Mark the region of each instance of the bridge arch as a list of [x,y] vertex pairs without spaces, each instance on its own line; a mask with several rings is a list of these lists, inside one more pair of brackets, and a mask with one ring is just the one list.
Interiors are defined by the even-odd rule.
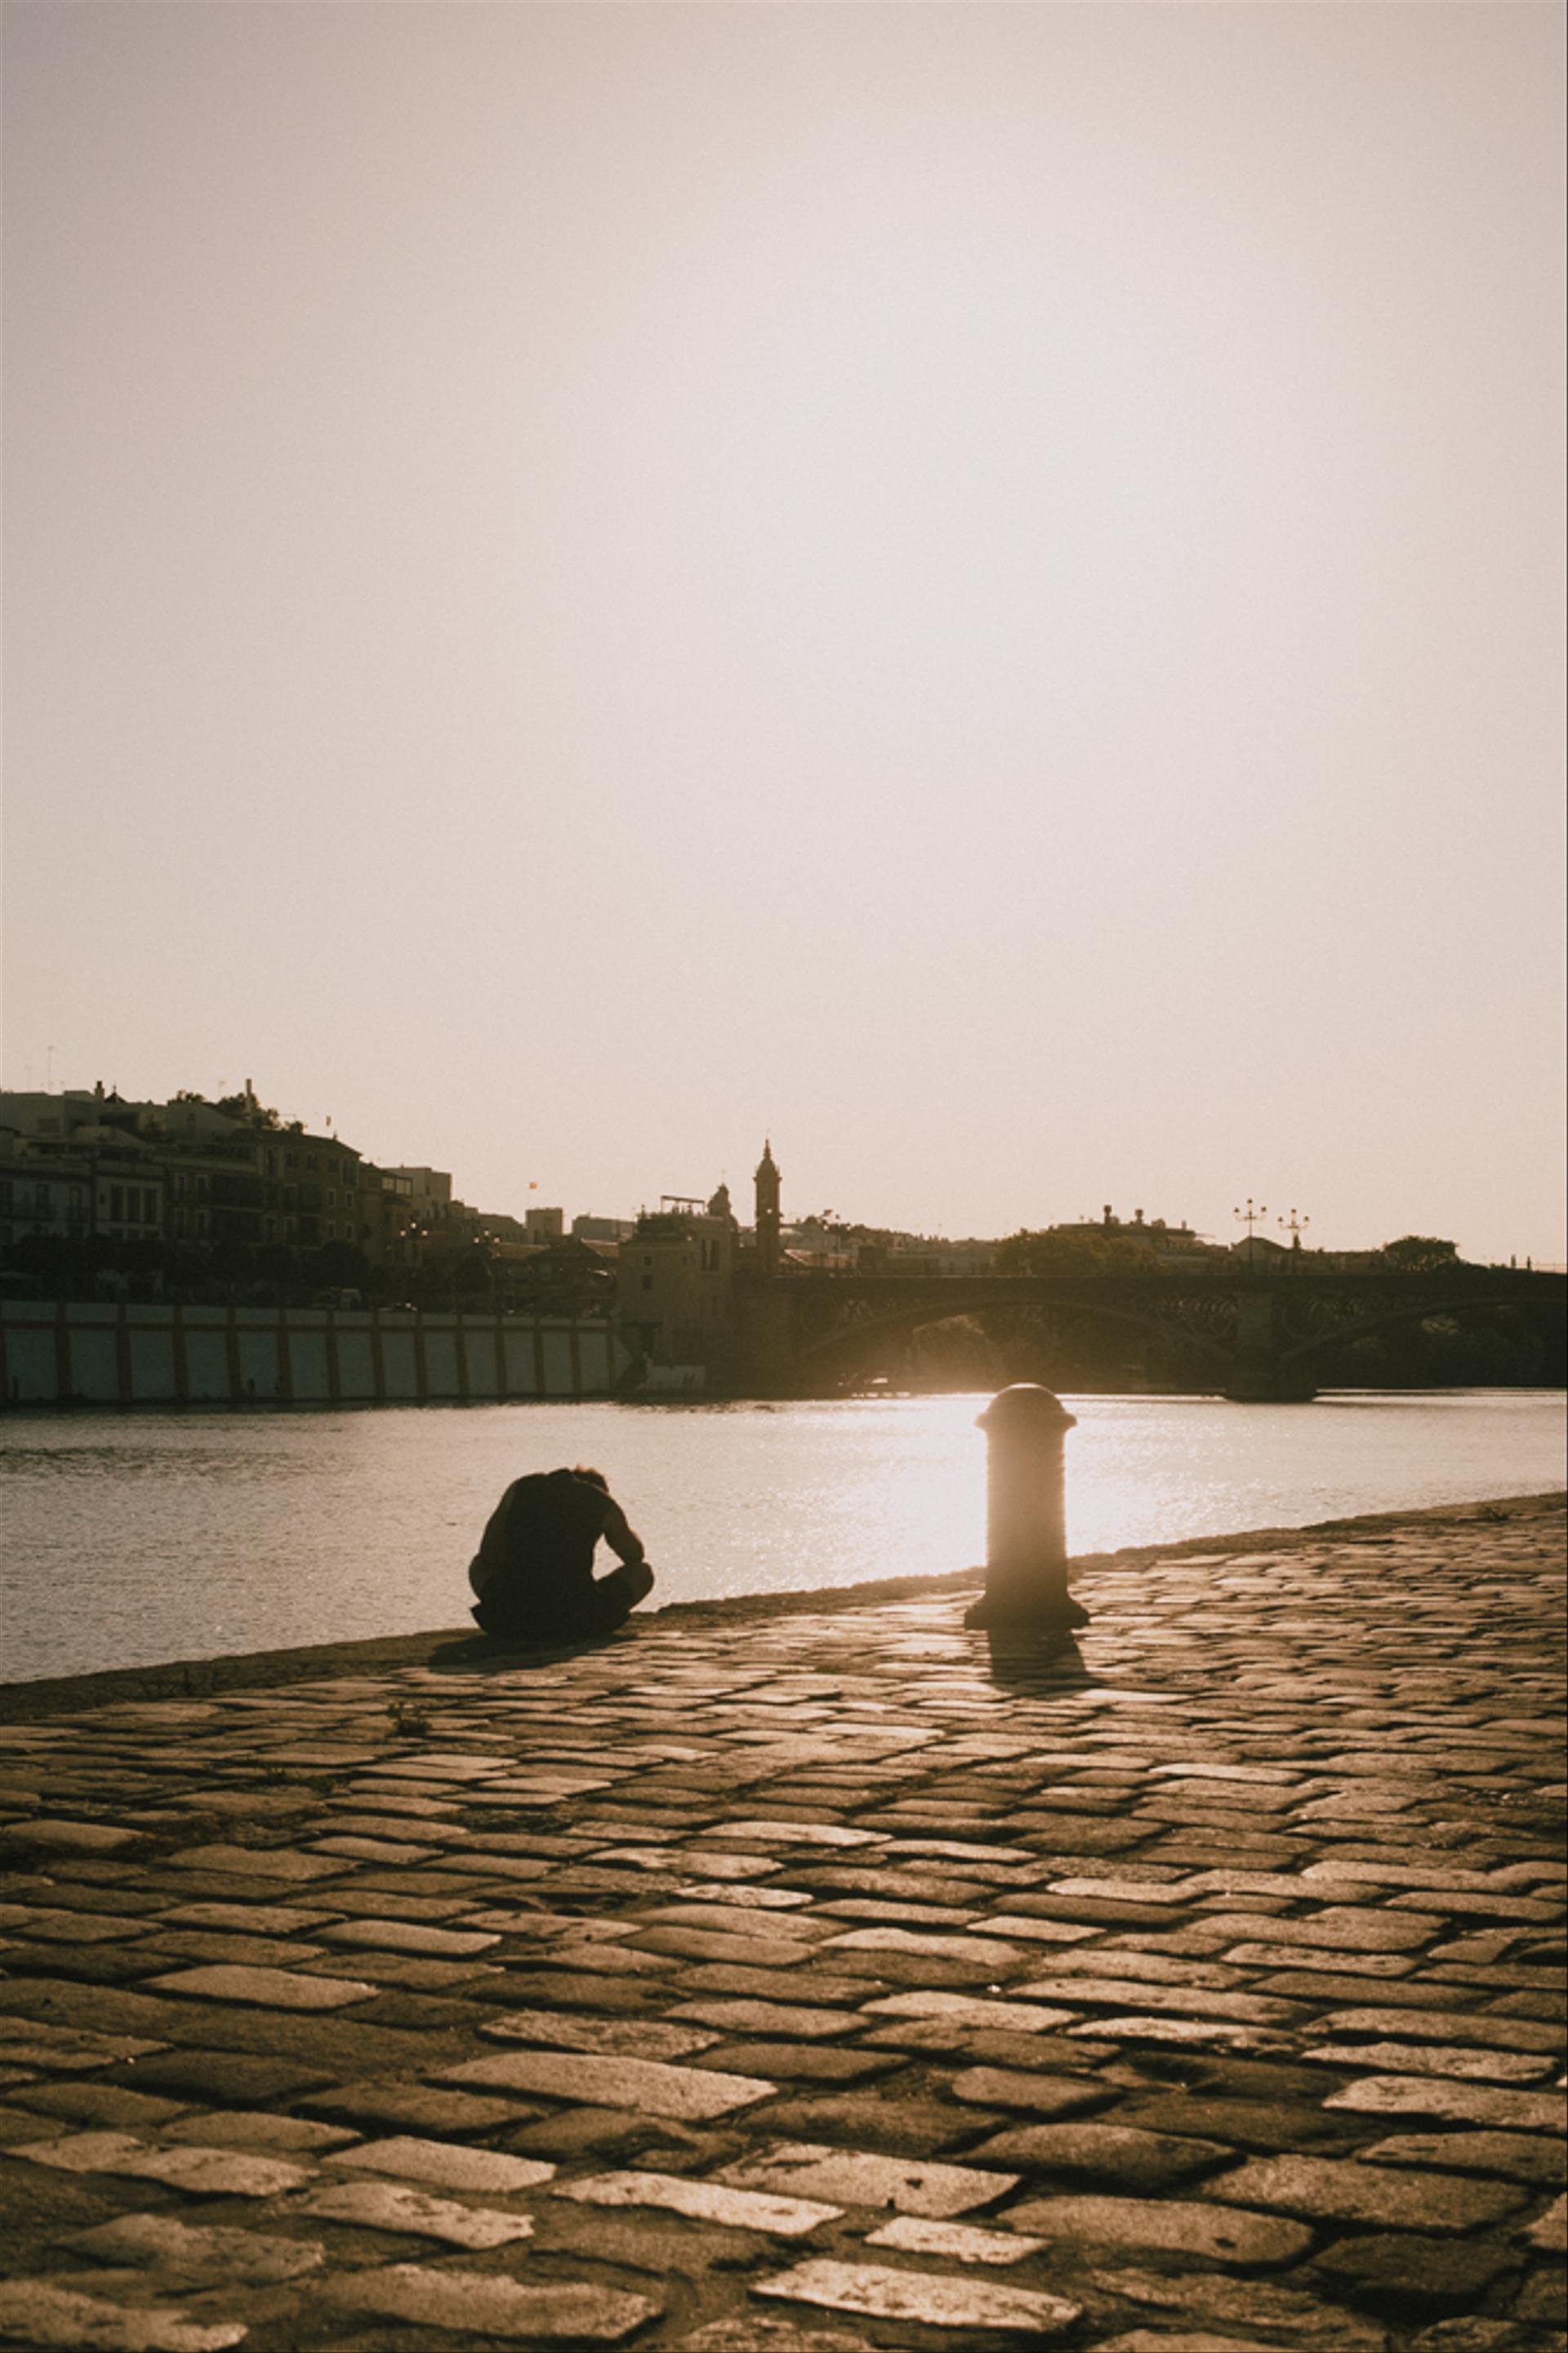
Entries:
[[967,1293],[956,1281],[950,1285],[954,1296],[939,1303],[930,1299],[895,1308],[857,1322],[839,1322],[827,1331],[799,1341],[795,1357],[801,1366],[821,1366],[841,1353],[849,1354],[860,1341],[894,1336],[965,1316],[984,1315],[1004,1306],[1010,1314],[1026,1305],[1062,1309],[1129,1326],[1166,1342],[1175,1338],[1213,1365],[1216,1374],[1222,1376],[1229,1361],[1228,1350],[1207,1335],[1185,1327],[1176,1328],[1152,1316],[1096,1300],[1073,1299],[1000,1301],[994,1288],[984,1293]]
[[1424,1322],[1441,1316],[1459,1317],[1468,1311],[1501,1307],[1519,1308],[1521,1303],[1517,1295],[1469,1293],[1447,1300],[1433,1300],[1405,1304],[1312,1335],[1307,1340],[1279,1349],[1277,1361],[1282,1366],[1297,1364],[1352,1342],[1401,1324]]

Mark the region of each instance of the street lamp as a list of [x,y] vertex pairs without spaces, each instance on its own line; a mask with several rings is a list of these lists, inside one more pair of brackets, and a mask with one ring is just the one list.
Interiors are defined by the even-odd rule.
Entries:
[[1267,1215],[1267,1204],[1255,1207],[1251,1197],[1247,1197],[1245,1209],[1238,1208],[1232,1212],[1235,1218],[1247,1226],[1247,1262],[1251,1265],[1255,1254],[1253,1227]]
[[1300,1216],[1295,1208],[1291,1208],[1287,1218],[1277,1218],[1277,1223],[1291,1236],[1291,1250],[1298,1254],[1301,1249],[1301,1234],[1310,1222],[1310,1216]]

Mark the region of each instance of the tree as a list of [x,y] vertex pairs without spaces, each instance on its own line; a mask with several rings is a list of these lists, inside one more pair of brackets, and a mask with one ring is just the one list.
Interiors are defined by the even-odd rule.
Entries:
[[364,1289],[369,1282],[370,1266],[365,1253],[352,1243],[334,1240],[322,1245],[306,1257],[302,1271],[306,1279],[320,1288]]
[[1016,1275],[1064,1275],[1163,1272],[1163,1263],[1155,1252],[1127,1236],[1111,1233],[1083,1234],[1051,1229],[1020,1231],[1003,1241],[996,1251],[997,1271]]
[[275,1131],[281,1125],[280,1115],[275,1108],[264,1106],[247,1090],[218,1099],[215,1108],[221,1113],[243,1124],[258,1129]]
[[1415,1274],[1426,1274],[1453,1268],[1461,1264],[1456,1244],[1451,1240],[1427,1236],[1405,1235],[1383,1246],[1379,1254],[1385,1265],[1394,1271]]

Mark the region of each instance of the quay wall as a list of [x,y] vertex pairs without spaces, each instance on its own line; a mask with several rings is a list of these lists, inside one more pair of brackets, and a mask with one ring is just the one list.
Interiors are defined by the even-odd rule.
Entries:
[[531,1318],[495,1314],[0,1300],[0,1399],[12,1406],[81,1403],[117,1406],[427,1403],[603,1397],[614,1393],[629,1363],[628,1353],[612,1326],[601,1319]]

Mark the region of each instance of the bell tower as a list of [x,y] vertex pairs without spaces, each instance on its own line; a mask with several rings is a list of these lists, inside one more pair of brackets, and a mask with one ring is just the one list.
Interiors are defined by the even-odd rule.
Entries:
[[771,1154],[771,1141],[765,1141],[763,1155],[754,1173],[756,1257],[758,1272],[765,1276],[776,1275],[780,1270],[780,1197],[781,1173]]

